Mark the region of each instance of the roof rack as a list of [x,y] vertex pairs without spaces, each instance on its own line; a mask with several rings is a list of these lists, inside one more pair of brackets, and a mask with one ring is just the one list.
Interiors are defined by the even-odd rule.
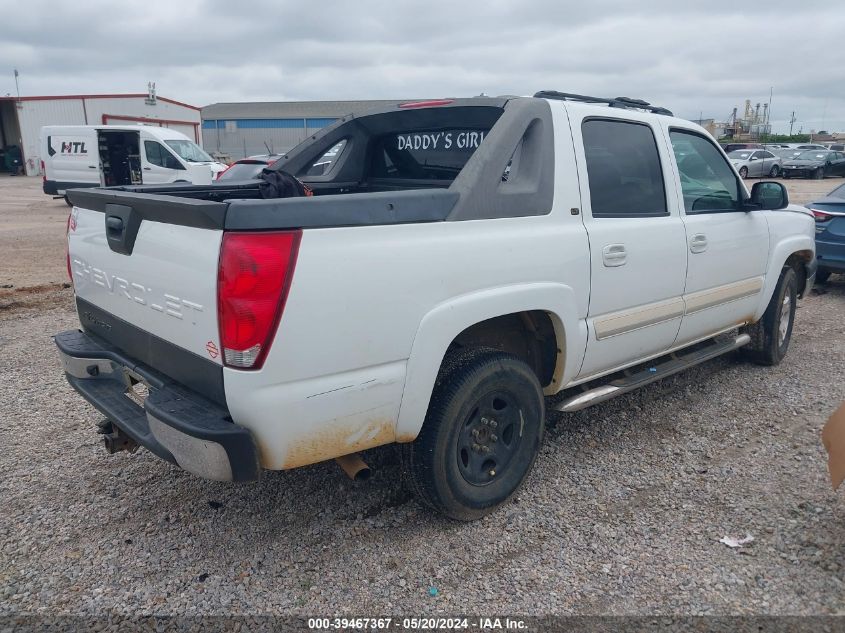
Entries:
[[581,95],[569,93],[565,93],[552,90],[544,90],[536,93],[534,97],[539,98],[602,104],[606,104],[612,107],[620,108],[645,110],[657,114],[670,116],[674,116],[672,112],[665,108],[654,106],[643,100],[626,97],[607,98]]

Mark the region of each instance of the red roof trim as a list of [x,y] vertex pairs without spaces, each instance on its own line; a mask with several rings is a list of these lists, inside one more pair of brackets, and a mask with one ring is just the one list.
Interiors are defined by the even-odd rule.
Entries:
[[[40,96],[26,96],[20,97],[4,96],[0,97],[0,101],[29,101],[52,100],[69,100],[119,98],[145,98],[149,95],[145,93],[131,93],[129,94],[91,94]],[[199,111],[202,108],[168,98],[159,96],[157,99],[165,102]]]
[[154,123],[161,127],[166,124],[167,125],[173,124],[178,125],[192,125],[194,129],[195,142],[199,143],[199,122],[160,119],[156,119],[145,117],[140,117],[125,115],[119,115],[103,114],[101,118],[103,125],[109,125],[110,120],[128,121],[146,123]]

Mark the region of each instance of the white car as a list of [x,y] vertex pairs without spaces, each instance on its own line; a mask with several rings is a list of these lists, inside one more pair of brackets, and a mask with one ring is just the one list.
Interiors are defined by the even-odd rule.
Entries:
[[767,177],[774,178],[778,176],[782,173],[782,167],[783,159],[768,150],[736,150],[731,152],[727,155],[730,160],[742,178],[755,177]]
[[[169,186],[70,191],[74,206],[68,224],[68,257],[81,327],[54,336],[68,382],[110,421],[101,427],[109,451],[142,447],[200,476],[220,480],[254,480],[265,469],[291,469],[393,442],[401,443],[409,482],[426,504],[454,519],[474,520],[506,502],[524,481],[540,451],[548,396],[563,393],[555,407],[565,412],[582,409],[737,348],[764,366],[780,363],[789,348],[797,299],[810,290],[816,271],[814,219],[807,209],[788,204],[786,189],[778,182],[756,182],[750,194],[720,148],[703,128],[641,101],[542,92],[531,98],[473,98],[410,103],[342,118],[286,154],[275,165],[281,184],[300,176],[315,195],[260,200],[260,183],[217,183],[204,188]],[[332,164],[305,175],[343,140]]]

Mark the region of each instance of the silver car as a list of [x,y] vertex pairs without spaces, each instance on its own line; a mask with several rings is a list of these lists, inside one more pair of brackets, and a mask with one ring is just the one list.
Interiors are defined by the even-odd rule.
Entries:
[[735,150],[726,155],[738,171],[742,178],[755,177],[776,177],[781,174],[783,159],[775,155],[771,151],[758,149],[756,150]]

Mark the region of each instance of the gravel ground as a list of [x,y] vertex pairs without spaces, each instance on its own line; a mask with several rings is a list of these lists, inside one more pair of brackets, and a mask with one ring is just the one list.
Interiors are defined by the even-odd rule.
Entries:
[[[0,447],[0,614],[293,614],[297,615],[452,614],[845,614],[845,490],[831,491],[819,429],[845,395],[841,369],[845,364],[845,277],[835,275],[829,284],[800,303],[790,354],[778,368],[763,368],[723,358],[579,414],[550,416],[546,441],[536,467],[515,503],[474,524],[454,524],[429,513],[406,492],[394,451],[389,447],[367,453],[375,476],[364,484],[351,483],[332,462],[266,476],[258,483],[237,485],[203,481],[146,453],[106,455],[94,430],[98,417],[65,383],[48,335],[77,325],[69,291],[56,284],[0,296]],[[729,549],[718,539],[748,534],[756,540],[742,549]]]

